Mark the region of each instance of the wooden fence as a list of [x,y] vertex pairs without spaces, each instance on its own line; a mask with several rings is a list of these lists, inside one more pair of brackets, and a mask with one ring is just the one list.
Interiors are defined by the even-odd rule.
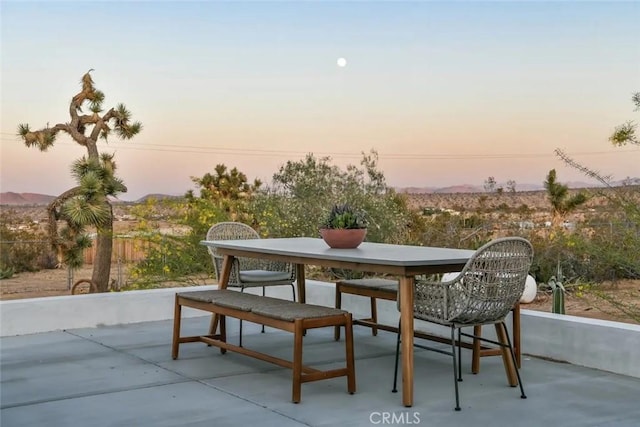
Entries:
[[[119,262],[124,263],[137,262],[146,258],[147,251],[151,243],[142,239],[117,237],[113,239],[112,262],[116,263]],[[91,247],[84,250],[84,264],[93,264],[96,252],[96,245],[94,241]]]

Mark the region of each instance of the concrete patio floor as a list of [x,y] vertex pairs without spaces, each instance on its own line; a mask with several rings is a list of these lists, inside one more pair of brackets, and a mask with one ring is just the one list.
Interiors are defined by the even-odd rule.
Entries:
[[[347,394],[345,377],[303,384],[301,404],[291,404],[291,370],[230,352],[222,356],[217,348],[198,343],[181,344],[179,360],[170,358],[172,320],[122,325],[0,338],[1,376],[0,403],[0,423],[3,427],[26,426],[325,426],[411,425],[448,426],[637,426],[640,421],[640,379],[524,356],[522,373],[527,399],[520,399],[519,389],[508,387],[500,357],[482,358],[480,375],[470,375],[470,352],[463,352],[463,381],[460,386],[462,412],[455,412],[451,362],[449,357],[433,352],[416,349],[414,407],[406,408],[401,405],[401,394],[390,393],[393,374],[395,335],[384,332],[373,338],[367,328],[355,327],[357,393]],[[304,362],[321,368],[343,362],[344,342],[333,342],[331,328],[309,331],[304,344]],[[262,335],[258,326],[245,323],[245,346],[290,359],[293,341],[291,334],[269,329]],[[183,318],[183,334],[194,335],[207,329],[209,317]],[[229,318],[230,341],[237,341],[237,322]]]

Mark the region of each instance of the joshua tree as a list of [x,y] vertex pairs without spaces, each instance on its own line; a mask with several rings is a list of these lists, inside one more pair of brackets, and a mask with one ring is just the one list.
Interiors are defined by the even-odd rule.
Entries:
[[485,192],[494,192],[497,184],[495,179],[493,176],[489,176],[484,182],[484,188]]
[[567,186],[557,182],[556,171],[557,170],[553,169],[548,172],[546,181],[544,181],[544,186],[547,191],[549,200],[552,206],[553,218],[554,225],[558,225],[565,215],[574,210],[579,206],[583,204],[587,201],[586,193],[580,192],[570,196],[569,195]]
[[[82,90],[72,98],[69,107],[70,121],[32,131],[28,124],[19,124],[18,132],[27,147],[36,147],[41,151],[45,151],[54,144],[59,131],[68,134],[74,141],[87,150],[87,156],[75,162],[72,167],[72,172],[79,185],[62,193],[48,206],[49,222],[49,234],[52,246],[59,253],[59,262],[66,262],[73,268],[82,260],[78,258],[80,250],[88,244],[82,232],[87,225],[95,226],[97,231],[96,256],[91,280],[99,292],[108,291],[111,263],[113,218],[111,205],[107,197],[126,191],[124,183],[115,176],[115,163],[112,155],[99,153],[97,144],[99,139],[106,140],[114,132],[118,137],[126,140],[130,139],[141,131],[142,125],[138,122],[131,122],[131,114],[122,103],[103,114],[102,104],[105,98],[104,93],[96,89],[89,70],[82,78]],[[64,220],[68,227],[58,233],[57,220]],[[89,111],[84,115],[82,108],[86,105]]]
[[[248,183],[246,175],[240,171],[235,167],[229,171],[224,164],[218,164],[215,168],[215,176],[207,172],[202,178],[194,177],[190,178],[200,189],[200,197],[207,199],[227,199],[236,200],[250,195],[262,185],[261,180],[255,179],[253,184]],[[192,190],[187,193],[187,197],[194,197]]]

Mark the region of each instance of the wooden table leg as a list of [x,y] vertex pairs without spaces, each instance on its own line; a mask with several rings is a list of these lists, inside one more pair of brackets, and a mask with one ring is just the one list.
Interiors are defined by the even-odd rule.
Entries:
[[[472,360],[472,373],[475,374],[479,373],[480,367],[480,359],[482,350],[481,349],[481,343],[480,339],[475,338],[473,339]],[[474,326],[473,335],[476,336],[480,336],[482,328],[481,326]]]
[[413,306],[413,289],[414,281],[413,277],[401,277],[399,283],[399,291],[401,314],[400,312],[401,328],[401,340],[403,393],[402,397],[404,407],[410,407],[413,405],[413,397],[414,355],[413,351],[414,329]]
[[305,269],[305,264],[296,264],[295,269],[296,267],[296,280],[298,296],[298,302],[303,303],[307,302],[306,301]]
[[[229,255],[225,255],[222,266],[222,270],[219,279],[219,289],[226,289],[229,281],[231,270],[233,263],[234,257]],[[215,335],[218,327],[219,318],[217,314],[213,314],[210,323],[209,331],[209,335]]]

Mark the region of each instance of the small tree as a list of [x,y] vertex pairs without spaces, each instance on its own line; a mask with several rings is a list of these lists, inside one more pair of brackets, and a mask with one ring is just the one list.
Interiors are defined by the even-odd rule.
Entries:
[[579,192],[571,196],[569,194],[567,186],[560,183],[557,180],[556,169],[551,169],[548,174],[545,182],[544,180],[544,186],[548,194],[548,199],[552,205],[553,223],[557,227],[567,214],[574,210],[588,200],[587,195],[583,192]]
[[[640,144],[640,139],[639,141],[636,135],[637,124],[632,121],[627,121],[627,122],[617,127],[614,132],[609,139],[612,144],[617,146],[626,145],[627,143],[636,144]],[[637,92],[632,95],[632,102],[636,105],[635,111],[640,111],[640,92]]]
[[[255,191],[259,189],[262,183],[259,179],[254,179],[253,185],[249,183],[246,175],[235,167],[230,170],[223,164],[218,164],[215,168],[215,174],[207,173],[202,178],[194,177],[190,177],[199,189],[200,195],[200,199],[210,201],[229,214],[232,218],[238,220],[237,215],[245,209],[239,209],[239,206],[245,203]],[[185,196],[188,202],[192,202],[196,197],[193,190],[189,190]]]
[[484,190],[489,193],[494,192],[497,184],[495,179],[493,176],[489,176],[484,182]]
[[[108,290],[111,264],[113,219],[112,208],[108,198],[126,190],[125,186],[115,175],[115,163],[112,155],[100,155],[97,144],[100,139],[106,140],[114,131],[118,137],[126,140],[130,139],[141,131],[142,125],[138,122],[131,122],[131,114],[122,103],[103,114],[102,105],[105,97],[104,93],[96,89],[89,70],[82,78],[82,90],[72,98],[69,107],[70,121],[32,131],[28,124],[19,124],[18,133],[27,147],[36,147],[42,152],[53,146],[59,133],[65,133],[81,146],[86,148],[87,156],[74,164],[73,173],[79,185],[58,196],[48,207],[49,221],[49,235],[52,247],[58,252],[60,264],[65,260],[73,266],[78,262],[79,247],[86,245],[82,231],[87,225],[95,226],[97,231],[96,256],[91,280],[100,293]],[[59,234],[57,226],[57,220],[65,220],[68,226]],[[83,108],[88,108],[89,112],[83,115]]]

